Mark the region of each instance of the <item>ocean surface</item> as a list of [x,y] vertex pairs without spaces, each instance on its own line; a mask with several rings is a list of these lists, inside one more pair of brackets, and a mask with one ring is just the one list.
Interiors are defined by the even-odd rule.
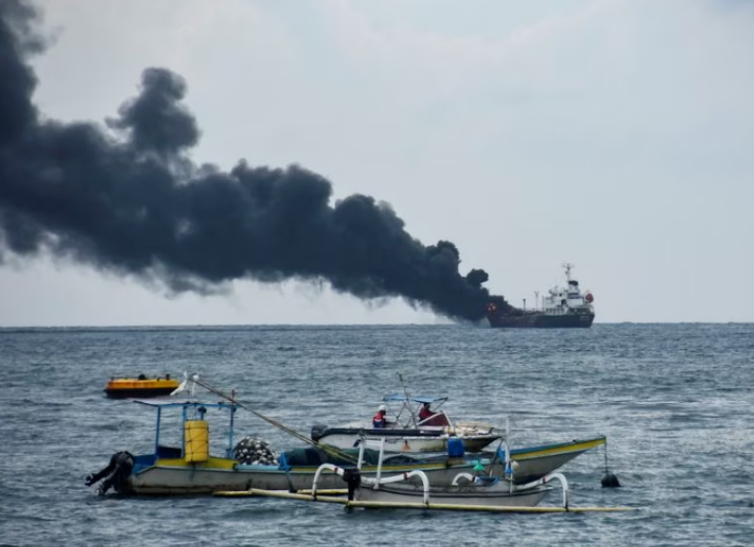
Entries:
[[[425,545],[440,546],[535,545],[750,546],[754,541],[754,324],[597,324],[591,330],[497,330],[460,326],[288,326],[280,327],[65,329],[0,329],[0,544],[16,546],[47,545],[251,546],[304,545]],[[384,394],[403,390],[400,373],[409,393],[450,396],[446,409],[452,417],[503,424],[509,415],[513,446],[571,440],[604,433],[608,438],[609,466],[623,484],[619,489],[600,488],[606,462],[602,448],[586,453],[562,468],[570,483],[573,506],[631,506],[636,510],[624,513],[514,515],[387,510],[346,512],[339,506],[271,499],[194,497],[142,498],[97,497],[95,489],[84,487],[84,476],[105,466],[115,451],[147,452],[153,447],[154,415],[149,407],[105,398],[102,389],[109,376],[168,373],[181,377],[184,371],[197,372],[204,381],[225,390],[236,389],[238,397],[253,408],[307,435],[313,423],[335,424],[371,418]],[[299,441],[244,411],[238,411],[237,438],[249,435],[268,439],[276,450],[302,446]],[[212,437],[217,452],[225,439]]]

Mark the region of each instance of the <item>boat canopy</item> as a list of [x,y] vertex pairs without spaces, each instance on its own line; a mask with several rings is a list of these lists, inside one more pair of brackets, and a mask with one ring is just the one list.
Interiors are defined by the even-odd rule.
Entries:
[[[162,414],[163,409],[181,409],[183,428],[185,424],[190,418],[188,412],[193,411],[199,413],[200,419],[204,420],[204,415],[209,408],[214,408],[228,411],[229,418],[226,457],[230,459],[234,457],[233,445],[234,431],[234,421],[235,413],[238,408],[237,404],[228,402],[208,403],[196,401],[167,401],[163,402],[134,399],[132,402],[151,407],[156,410],[156,416],[154,450],[155,457],[164,452],[160,444],[160,438]],[[181,458],[186,454],[186,439],[184,433],[181,451]]]
[[231,403],[218,402],[220,403],[208,403],[193,401],[187,401],[181,402],[175,401],[165,402],[149,401],[134,399],[132,402],[156,408],[170,408],[193,407],[218,408],[224,408],[235,407],[238,406]]
[[393,393],[395,394],[390,394],[383,397],[383,402],[407,402],[409,401],[423,404],[428,403],[430,404],[447,401],[447,397],[419,396],[406,397],[406,395],[398,393]]

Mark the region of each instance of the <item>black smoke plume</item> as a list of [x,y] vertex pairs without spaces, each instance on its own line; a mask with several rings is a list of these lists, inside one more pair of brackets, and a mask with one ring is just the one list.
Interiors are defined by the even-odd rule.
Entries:
[[332,186],[328,180],[299,166],[278,169],[248,166],[243,160],[228,173],[212,166],[197,166],[185,155],[201,136],[195,119],[182,103],[187,85],[181,77],[165,69],[150,68],[143,71],[140,96],[126,102],[105,126],[88,123],[62,123],[42,117],[31,100],[37,81],[27,59],[44,48],[38,29],[38,9],[25,0],[0,0],[0,251],[26,257],[46,252],[162,285],[174,292],[187,291],[214,292],[226,281],[243,278],[276,283],[290,278],[328,281],[335,290],[367,299],[401,296],[413,306],[426,306],[448,317],[476,320],[484,317],[487,304],[493,300],[500,308],[509,309],[502,297],[492,297],[482,285],[489,278],[483,270],[471,270],[465,277],[459,273],[459,250],[447,240],[426,247],[405,231],[403,222],[388,205],[365,195],[352,195],[331,205]]

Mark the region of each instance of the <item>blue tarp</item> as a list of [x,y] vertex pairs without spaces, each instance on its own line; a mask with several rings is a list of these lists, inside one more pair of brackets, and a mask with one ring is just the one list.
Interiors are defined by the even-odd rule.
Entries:
[[409,396],[408,398],[403,394],[397,393],[386,395],[383,399],[384,402],[393,402],[397,401],[401,402],[410,401],[418,403],[434,403],[447,400],[447,397],[419,396]]

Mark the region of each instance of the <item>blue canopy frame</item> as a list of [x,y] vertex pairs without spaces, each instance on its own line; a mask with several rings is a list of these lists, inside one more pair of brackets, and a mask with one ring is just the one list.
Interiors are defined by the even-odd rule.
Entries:
[[419,396],[406,397],[406,395],[398,393],[393,393],[383,397],[383,402],[414,402],[423,404],[428,403],[430,404],[447,401],[448,397]]
[[181,449],[182,457],[185,457],[185,429],[184,425],[188,418],[188,410],[194,408],[200,415],[203,418],[208,408],[215,408],[229,411],[229,421],[228,444],[226,452],[226,457],[233,458],[234,417],[235,413],[238,408],[238,404],[221,402],[217,403],[207,403],[194,401],[174,402],[159,402],[136,400],[132,400],[132,402],[156,408],[155,444],[154,453],[156,457],[159,452],[160,430],[162,414],[163,408],[167,409],[182,408],[182,445]]

